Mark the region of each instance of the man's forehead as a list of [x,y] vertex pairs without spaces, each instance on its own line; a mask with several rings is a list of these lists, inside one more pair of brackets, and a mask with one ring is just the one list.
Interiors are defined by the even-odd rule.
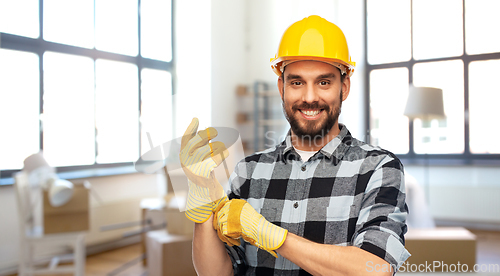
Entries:
[[313,77],[332,78],[340,76],[340,72],[338,68],[330,64],[318,61],[298,61],[290,64],[285,67],[284,74],[285,79],[292,79],[308,77]]

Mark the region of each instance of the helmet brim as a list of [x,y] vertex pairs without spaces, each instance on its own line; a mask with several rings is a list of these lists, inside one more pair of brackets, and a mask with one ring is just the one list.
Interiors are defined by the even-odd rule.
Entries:
[[347,74],[349,77],[353,74],[355,66],[355,62],[351,62],[349,63],[344,61],[340,59],[331,58],[327,58],[314,56],[284,56],[286,57],[271,58],[271,67],[273,71],[276,75],[281,76],[283,70],[282,66],[284,61],[304,61],[308,60],[324,62],[332,65],[338,67],[334,64],[340,64],[344,66]]

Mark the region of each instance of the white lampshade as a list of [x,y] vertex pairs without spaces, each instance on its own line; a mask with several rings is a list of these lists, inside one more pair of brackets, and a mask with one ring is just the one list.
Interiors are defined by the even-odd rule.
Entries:
[[24,160],[24,166],[23,170],[27,172],[28,174],[38,169],[42,169],[42,168],[50,171],[54,171],[54,170],[47,162],[44,157],[42,152],[37,152],[39,153],[33,154],[31,155]]
[[55,177],[55,169],[48,164],[44,157],[42,151],[31,155],[24,160],[24,166],[23,170],[27,173],[28,177],[28,181],[31,186],[39,186],[44,189],[48,188],[47,184],[50,179]]
[[53,167],[51,167],[45,159],[42,152],[41,152],[28,156],[24,161],[24,166],[23,171],[27,172],[29,183],[33,186],[37,186],[47,190],[50,204],[55,207],[61,206],[67,203],[73,196],[73,184],[69,181],[58,178]]
[[417,87],[410,85],[409,93],[404,114],[406,116],[410,119],[420,118],[421,119],[441,119],[446,117],[444,112],[443,97],[443,93],[442,89],[429,87]]
[[70,182],[66,180],[60,179],[54,179],[51,182],[49,186],[50,187],[48,192],[50,204],[55,207],[57,207],[61,206],[65,204],[72,198],[74,190],[73,189],[73,183]]

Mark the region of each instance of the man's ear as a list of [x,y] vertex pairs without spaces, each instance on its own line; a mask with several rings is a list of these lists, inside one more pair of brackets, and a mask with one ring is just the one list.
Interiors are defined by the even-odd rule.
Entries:
[[350,82],[350,78],[349,76],[345,76],[345,77],[342,84],[342,101],[344,101],[346,100],[348,96],[350,91],[350,87],[351,83]]
[[283,76],[282,74],[278,79],[277,84],[281,98],[283,99],[281,100],[285,99],[283,97],[284,95],[283,96],[283,91],[284,83],[282,78]]

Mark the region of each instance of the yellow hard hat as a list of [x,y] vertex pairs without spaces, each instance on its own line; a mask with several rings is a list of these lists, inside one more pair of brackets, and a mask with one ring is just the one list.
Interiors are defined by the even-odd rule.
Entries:
[[292,62],[302,60],[313,60],[322,61],[338,67],[350,77],[354,71],[355,63],[350,58],[347,42],[343,32],[338,26],[317,15],[313,15],[294,23],[284,32],[277,52],[274,58],[271,58],[271,69],[280,77],[284,66]]

